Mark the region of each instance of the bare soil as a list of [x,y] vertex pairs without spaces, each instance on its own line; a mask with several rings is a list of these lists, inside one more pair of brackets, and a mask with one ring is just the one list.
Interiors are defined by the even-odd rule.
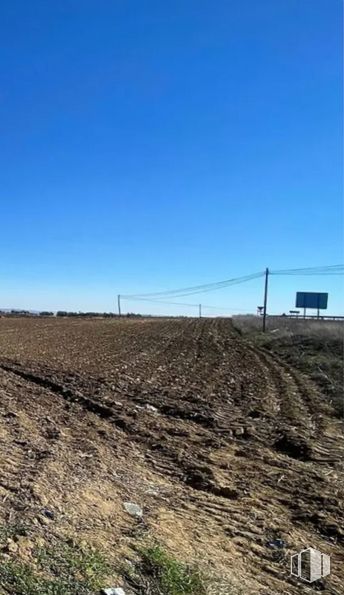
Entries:
[[[200,562],[229,586],[222,593],[241,592],[251,594],[289,594],[321,591],[334,594],[344,593],[343,466],[344,447],[342,425],[325,396],[312,380],[279,358],[242,338],[227,319],[114,320],[1,318],[0,323],[0,512],[2,524],[24,522],[30,526],[31,538],[19,544],[15,555],[29,561],[34,540],[48,541],[59,536],[71,536],[101,548],[116,563],[131,556],[133,546],[145,534],[152,535],[179,559]],[[310,586],[289,576],[289,555],[311,545],[332,556],[331,576]],[[122,504],[129,501],[143,507],[143,521],[130,517]]]

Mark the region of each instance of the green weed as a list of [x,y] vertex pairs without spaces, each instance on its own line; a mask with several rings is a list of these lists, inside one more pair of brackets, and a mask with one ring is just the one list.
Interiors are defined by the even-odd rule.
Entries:
[[124,573],[129,583],[135,588],[135,592],[141,595],[148,593],[152,595],[204,595],[207,593],[204,578],[196,567],[190,566],[182,563],[163,550],[160,545],[152,545],[138,550],[140,559],[133,568],[127,569]]
[[[65,542],[56,541],[52,546],[36,548],[32,553],[32,559],[29,564],[25,563],[6,554],[0,552],[0,593],[2,589],[7,593],[14,593],[18,595],[94,595],[105,583],[110,571],[109,565],[100,553],[88,547],[83,548],[71,541]],[[14,528],[0,529],[0,538],[11,536],[15,538],[17,534]]]

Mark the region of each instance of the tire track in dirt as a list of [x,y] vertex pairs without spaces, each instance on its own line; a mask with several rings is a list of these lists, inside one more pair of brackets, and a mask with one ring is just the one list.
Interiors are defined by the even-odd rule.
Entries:
[[[51,398],[83,411],[84,429],[96,417],[102,420],[102,441],[108,441],[114,427],[120,430],[115,440],[139,447],[143,464],[158,477],[171,483],[170,511],[186,526],[191,526],[196,518],[200,529],[210,540],[219,535],[260,575],[260,581],[268,591],[274,580],[274,593],[294,592],[288,578],[276,576],[283,564],[266,545],[271,538],[284,536],[295,548],[302,542],[321,545],[322,539],[337,549],[343,537],[340,528],[342,509],[340,471],[333,452],[341,453],[338,432],[322,406],[321,397],[303,378],[268,354],[246,344],[225,320],[191,320],[143,324],[130,327],[121,351],[117,343],[113,353],[110,331],[100,338],[100,350],[108,349],[89,370],[82,371],[83,361],[74,363],[74,342],[77,338],[78,326],[72,348],[64,357],[65,365],[59,370],[54,359],[42,359],[10,357],[9,351],[0,359],[3,372],[37,389],[46,395],[46,407],[49,412]],[[13,465],[13,487],[19,473],[32,485],[35,481],[30,462],[25,459],[25,446],[20,444]],[[318,468],[319,457],[326,459],[324,465]],[[42,474],[44,459],[36,472]],[[146,410],[147,403],[158,411]],[[69,446],[65,442],[63,449],[67,453]],[[319,507],[325,511],[319,515]]]
[[[58,448],[58,444],[61,436],[58,428],[55,422],[47,416],[41,420],[39,427],[35,427],[35,433],[28,416],[17,408],[16,398],[11,396],[12,393],[17,394],[25,387],[17,376],[7,371],[0,372],[1,387],[0,391],[1,397],[0,415],[2,419],[0,440],[2,444],[1,476],[0,485],[4,492],[3,503],[8,499],[16,504],[16,510],[25,509],[32,495],[32,489],[47,461],[51,459]],[[30,426],[30,433],[27,431]]]
[[[332,463],[344,461],[344,445],[340,443],[340,434],[337,430],[335,437],[326,436],[326,428],[330,425],[337,427],[329,417],[330,408],[321,396],[317,387],[310,381],[294,370],[287,364],[271,356],[268,352],[249,347],[264,367],[266,365],[272,379],[274,379],[276,388],[280,395],[280,409],[281,419],[279,423],[282,435],[278,444],[287,455],[288,449],[291,456],[305,460],[309,459],[321,463]],[[291,433],[287,428],[291,426],[293,429]],[[294,437],[290,438],[293,433]]]

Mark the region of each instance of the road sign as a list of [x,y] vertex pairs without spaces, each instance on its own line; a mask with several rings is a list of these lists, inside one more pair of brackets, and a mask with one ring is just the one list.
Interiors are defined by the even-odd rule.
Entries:
[[328,293],[303,292],[297,292],[296,297],[296,302],[295,306],[298,308],[302,308],[306,309],[308,308],[320,310],[321,309],[327,309],[328,297]]

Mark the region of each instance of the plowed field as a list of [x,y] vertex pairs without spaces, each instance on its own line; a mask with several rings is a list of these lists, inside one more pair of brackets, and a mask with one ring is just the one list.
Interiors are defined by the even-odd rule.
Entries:
[[[335,594],[344,593],[343,468],[344,445],[341,424],[323,395],[308,378],[241,338],[228,319],[95,320],[77,319],[4,319],[0,319],[0,491],[2,524],[24,519],[41,537],[72,534],[104,548],[114,559],[127,555],[133,542],[142,532],[151,533],[180,559],[198,560],[246,594],[310,593],[319,590]],[[311,545],[332,556],[331,576],[311,586],[289,576],[289,555]],[[129,516],[123,508],[124,501],[134,502],[144,509],[143,523]],[[42,510],[47,508],[55,513],[51,519],[43,518]]]

